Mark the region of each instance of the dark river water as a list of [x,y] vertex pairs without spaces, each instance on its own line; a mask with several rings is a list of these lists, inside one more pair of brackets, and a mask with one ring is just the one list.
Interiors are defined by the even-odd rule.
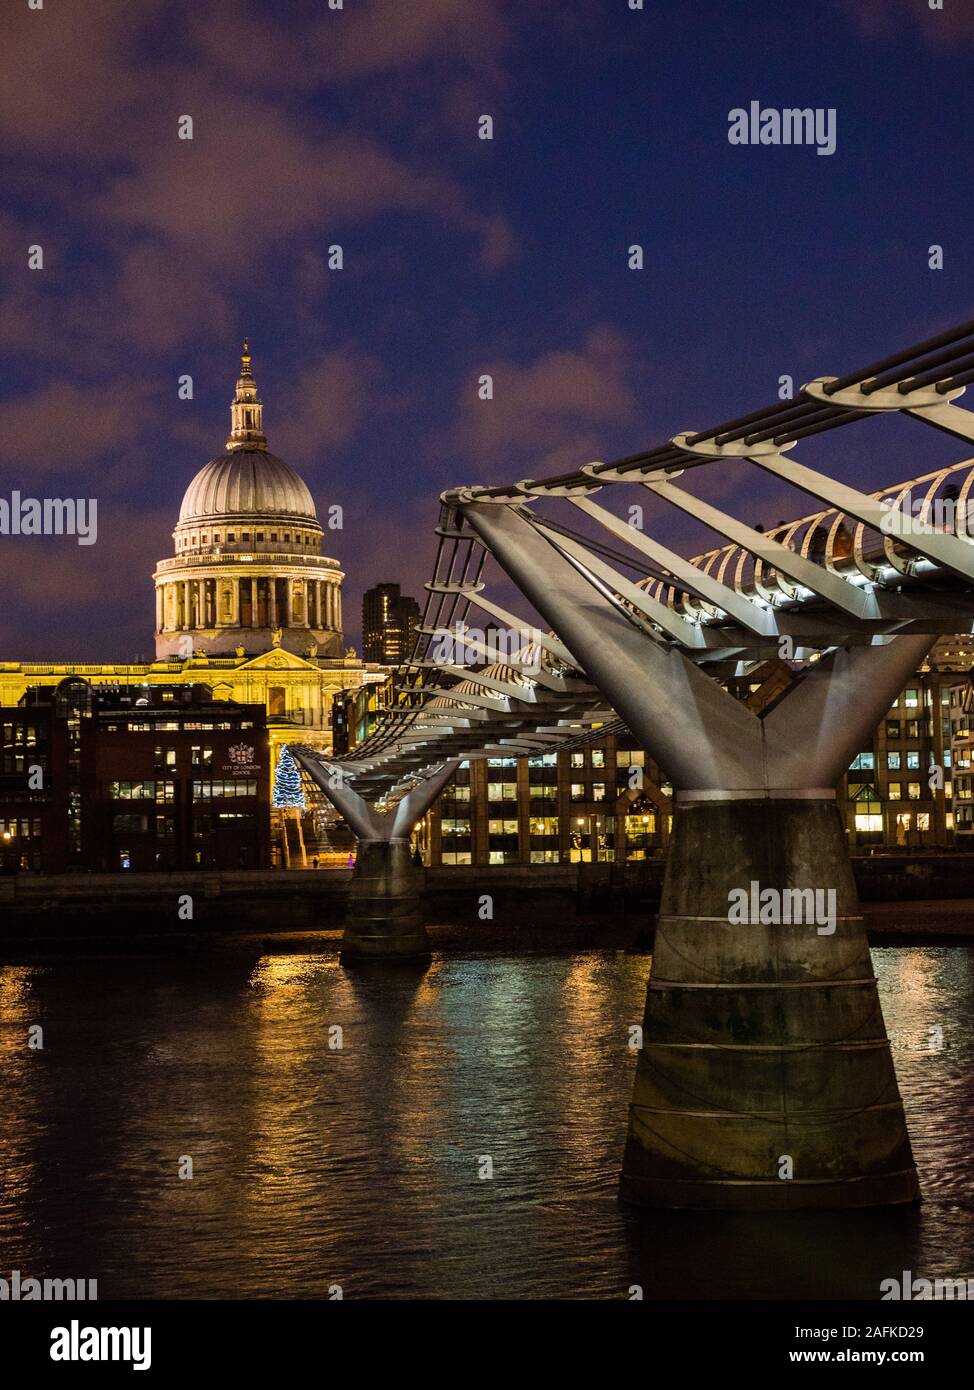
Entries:
[[[350,975],[330,955],[212,955],[190,960],[79,960],[0,968],[0,1275],[97,1278],[99,1296],[327,1298],[336,1284],[347,1298],[626,1298],[634,1284],[649,1298],[878,1298],[880,1281],[908,1269],[920,1277],[974,1277],[974,950],[967,947],[881,949],[873,952],[926,1201],[917,1209],[763,1216],[628,1211],[617,1203],[616,1187],[635,1063],[627,1027],[641,1021],[649,957],[612,951],[559,955],[448,955],[422,974],[382,970]],[[28,1028],[42,1024],[44,1050],[27,1049]],[[192,1179],[178,1177],[183,1156],[193,1159]]]

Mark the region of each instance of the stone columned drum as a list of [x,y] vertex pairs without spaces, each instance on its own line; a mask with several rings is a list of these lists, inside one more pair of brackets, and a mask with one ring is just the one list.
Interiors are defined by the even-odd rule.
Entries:
[[187,487],[174,533],[175,557],[160,561],[153,576],[156,590],[156,658],[183,658],[200,652],[213,656],[256,655],[277,645],[300,656],[342,657],[341,583],[344,576],[337,561],[321,554],[323,534],[310,491],[302,479],[286,462],[269,451],[247,342],[231,408],[232,429],[224,452],[208,462]]

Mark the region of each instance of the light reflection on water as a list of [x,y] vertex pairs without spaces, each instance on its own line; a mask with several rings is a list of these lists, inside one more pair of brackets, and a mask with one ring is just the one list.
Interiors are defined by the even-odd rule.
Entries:
[[[641,1020],[649,958],[612,951],[559,956],[444,955],[427,971],[345,972],[331,955],[209,956],[194,960],[70,961],[0,970],[0,1268],[56,1277],[98,1278],[100,1297],[324,1297],[338,1283],[347,1297],[624,1297],[638,1283],[649,1297],[877,1297],[880,1280],[908,1269],[928,1277],[974,1275],[974,1156],[971,1151],[974,949],[891,948],[873,952],[926,1200],[920,1209],[763,1217],[692,1213],[634,1213],[617,1205],[616,1187],[634,1066],[627,1029]],[[44,1025],[44,1051],[26,1050],[27,1027]],[[193,1159],[192,1181],[176,1176],[183,1155]],[[329,1045],[333,1025],[343,1030],[341,1050]],[[493,1163],[493,1179],[479,1178],[485,1157]]]

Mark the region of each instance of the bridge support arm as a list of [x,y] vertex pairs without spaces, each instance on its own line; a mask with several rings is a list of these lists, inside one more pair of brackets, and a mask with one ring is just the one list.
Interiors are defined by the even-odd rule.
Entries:
[[423,884],[422,874],[413,861],[409,835],[459,767],[461,759],[449,759],[408,792],[390,812],[380,813],[348,785],[344,771],[309,752],[294,750],[297,759],[355,832],[357,840],[354,868],[348,898],[341,952],[341,962],[388,960],[397,961],[429,959],[430,945],[424,922],[421,900]]

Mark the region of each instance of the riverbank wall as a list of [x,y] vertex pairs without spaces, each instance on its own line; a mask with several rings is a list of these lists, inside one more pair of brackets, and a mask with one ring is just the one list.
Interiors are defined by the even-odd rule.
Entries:
[[[40,876],[31,874],[0,877],[0,945],[80,944],[101,939],[198,938],[257,934],[272,937],[313,932],[339,936],[352,871],[332,868],[315,870]],[[488,945],[513,940],[649,947],[665,867],[661,860],[626,865],[586,864],[434,868],[423,870],[425,915],[441,945],[459,938]],[[878,856],[852,860],[870,931],[877,936],[974,935],[974,855]]]

